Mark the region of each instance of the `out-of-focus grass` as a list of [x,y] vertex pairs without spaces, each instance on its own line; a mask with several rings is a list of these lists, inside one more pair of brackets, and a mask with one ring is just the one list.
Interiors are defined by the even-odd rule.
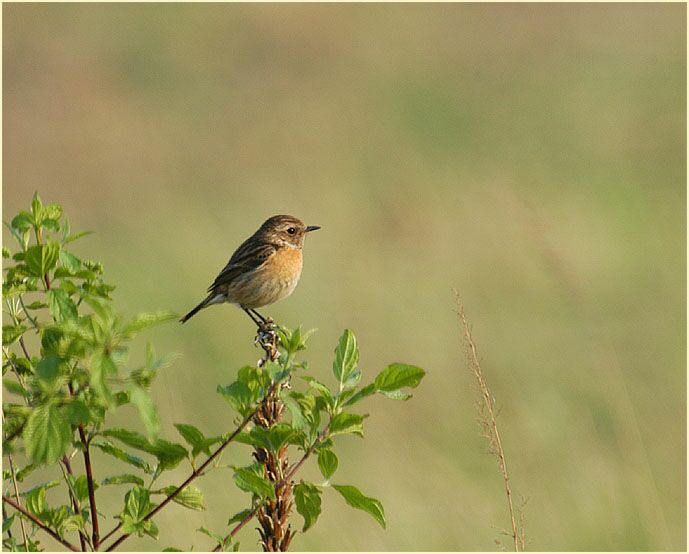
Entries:
[[[34,190],[64,204],[74,226],[97,231],[79,246],[80,255],[104,260],[121,307],[128,313],[167,308],[183,312],[193,306],[235,247],[269,215],[288,212],[324,228],[307,239],[304,277],[293,296],[267,310],[282,323],[319,328],[307,355],[314,373],[327,380],[336,336],[349,325],[360,339],[362,369],[370,376],[394,359],[418,364],[429,372],[414,399],[405,404],[372,401],[366,441],[346,438],[335,482],[356,484],[386,504],[387,531],[327,493],[317,527],[295,539],[294,548],[306,550],[490,550],[508,522],[500,476],[478,432],[471,378],[463,362],[450,288],[459,288],[483,358],[484,371],[501,410],[500,426],[515,491],[528,498],[526,521],[530,548],[543,550],[686,549],[686,510],[685,5],[110,5],[4,4],[3,9],[4,218],[27,205]],[[215,434],[232,427],[232,414],[213,390],[256,356],[246,315],[230,306],[210,308],[184,326],[170,325],[152,333],[158,349],[183,355],[155,384],[165,433],[173,438],[172,422],[190,421]],[[134,538],[128,548],[208,546],[194,530],[201,525],[217,530],[248,501],[232,487],[230,472],[221,469],[202,481],[209,511],[190,514],[175,506],[157,518],[165,544]],[[117,513],[122,499],[99,489],[102,512]],[[241,535],[243,548],[256,548],[256,534],[250,527]],[[99,479],[121,468],[99,457]],[[240,447],[225,456],[228,463],[247,459]]]

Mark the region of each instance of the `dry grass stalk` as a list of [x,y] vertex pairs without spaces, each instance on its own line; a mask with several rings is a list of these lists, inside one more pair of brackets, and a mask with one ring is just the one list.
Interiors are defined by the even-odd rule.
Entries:
[[483,434],[488,440],[490,452],[497,457],[499,469],[504,481],[512,529],[511,535],[513,539],[515,552],[524,551],[524,536],[523,513],[520,519],[521,533],[517,524],[509,479],[509,475],[497,423],[494,398],[491,393],[484,378],[476,348],[468,321],[459,295],[455,289],[454,293],[457,306],[457,313],[460,319],[462,327],[462,341],[469,369],[474,377],[480,393],[480,398],[478,402],[479,414],[479,421]]

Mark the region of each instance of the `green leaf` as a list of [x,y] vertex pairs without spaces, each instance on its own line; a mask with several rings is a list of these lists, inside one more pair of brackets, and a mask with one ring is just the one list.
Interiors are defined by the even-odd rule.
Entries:
[[285,423],[279,423],[272,426],[268,431],[268,439],[273,451],[277,453],[284,444],[287,443],[294,434],[294,431],[291,426]]
[[[197,487],[189,485],[181,490],[173,499],[173,501],[183,506],[194,510],[201,511],[206,509],[202,493]],[[174,486],[168,486],[160,491],[168,497],[178,488]]]
[[369,396],[376,392],[376,388],[375,383],[371,383],[357,392],[350,398],[341,405],[343,406],[348,406],[352,405]]
[[67,320],[72,320],[76,319],[78,315],[77,308],[75,304],[65,290],[52,288],[47,293],[49,309],[52,316],[59,322]]
[[65,250],[61,250],[59,256],[60,264],[72,274],[75,273],[81,269],[81,260],[77,257],[69,252]]
[[333,369],[335,376],[340,384],[340,391],[347,386],[354,386],[347,383],[355,370],[359,359],[359,353],[355,336],[351,330],[346,329],[339,341],[337,348],[335,350],[335,359],[333,363]]
[[239,381],[237,381],[225,387],[218,386],[217,390],[230,404],[236,411],[245,416],[250,411],[252,404],[252,392],[246,384]]
[[[73,484],[73,488],[78,500],[81,501],[85,500],[89,496],[87,476],[81,475],[75,479]],[[94,490],[98,489],[99,486],[97,482],[93,482]]]
[[33,217],[34,221],[37,223],[40,221],[42,213],[42,203],[40,197],[36,191],[32,198],[31,206],[31,210]]
[[227,537],[227,543],[225,543],[225,538],[221,535],[215,533],[211,531],[204,527],[199,527],[196,531],[204,534],[212,539],[220,546],[222,551],[224,551],[226,546],[231,541],[231,537]]
[[14,521],[16,514],[17,513],[12,513],[10,516],[3,520],[2,529],[2,533],[6,533],[11,527]]
[[353,507],[369,513],[384,529],[386,526],[384,510],[381,502],[374,498],[364,496],[356,487],[347,485],[333,485],[333,488],[339,492],[348,504]]
[[8,379],[4,379],[3,384],[9,393],[15,394],[19,396],[26,397],[28,393],[20,383]]
[[290,396],[284,396],[283,401],[287,407],[291,415],[291,424],[292,428],[298,431],[304,430],[307,426],[307,422],[298,403]]
[[147,433],[151,437],[157,436],[160,428],[159,418],[157,408],[149,395],[144,389],[135,386],[130,388],[130,401],[136,406]]
[[321,492],[315,485],[303,481],[294,487],[294,494],[297,510],[304,517],[304,525],[302,531],[304,532],[310,528],[316,521],[321,511]]
[[424,370],[415,366],[397,363],[391,364],[377,376],[374,383],[377,391],[382,392],[393,392],[406,387],[413,388],[418,386],[425,374]]
[[53,220],[58,221],[61,217],[63,212],[62,207],[58,204],[51,204],[43,207],[42,214],[44,218]]
[[121,428],[115,428],[102,431],[103,436],[115,438],[128,446],[150,453],[153,447],[146,437],[139,433]]
[[381,394],[391,399],[398,400],[407,400],[412,397],[412,393],[407,393],[400,390],[393,391],[381,391]]
[[54,355],[48,355],[39,362],[36,367],[36,376],[46,385],[50,386],[54,385],[60,374],[60,368],[64,360]]
[[118,371],[116,365],[111,356],[99,351],[92,356],[91,361],[92,385],[96,391],[106,402],[110,403],[114,400],[107,382],[108,377],[116,375]]
[[241,521],[250,514],[252,513],[252,509],[245,509],[241,511],[230,517],[230,518],[227,523],[227,526],[229,526],[233,524],[233,523],[237,523]]
[[71,425],[76,426],[89,423],[90,417],[90,412],[86,403],[78,399],[73,399],[63,409],[65,417],[67,418]]
[[71,443],[72,437],[72,429],[55,405],[47,403],[34,409],[26,424],[23,435],[27,455],[31,462],[50,464],[58,460],[67,450]]
[[20,233],[24,232],[32,227],[34,223],[34,219],[31,213],[25,211],[21,211],[18,215],[13,218],[10,224],[10,227]]
[[318,454],[318,465],[321,472],[325,479],[328,481],[337,469],[338,465],[338,458],[332,450],[326,449],[321,449]]
[[54,268],[58,261],[60,249],[60,245],[54,242],[51,242],[47,244],[35,245],[27,249],[25,255],[25,262],[28,269],[33,276],[41,278],[47,273]]
[[209,446],[220,439],[207,439],[199,429],[193,425],[179,423],[174,425],[180,434],[189,445],[192,446],[192,457],[196,457],[201,452],[203,452],[210,457],[210,451]]
[[343,412],[332,418],[329,430],[331,435],[350,433],[352,433],[363,437],[363,417],[356,414],[345,413]]
[[2,257],[5,258],[10,258],[12,255],[11,251],[7,248],[6,247],[2,247]]
[[[241,490],[255,494],[261,498],[268,497],[275,500],[275,492],[273,483],[258,474],[250,467],[235,468],[234,479],[237,485]],[[263,466],[257,466],[262,469]]]
[[101,482],[102,485],[111,485],[130,484],[134,484],[143,487],[145,482],[140,477],[130,474],[118,474],[120,475],[111,476],[104,479]]
[[118,459],[136,467],[144,471],[145,473],[152,474],[153,470],[147,462],[140,458],[131,454],[130,454],[108,442],[103,443],[93,443],[91,444],[104,452]]
[[155,507],[150,501],[150,494],[148,490],[142,487],[137,486],[126,494],[125,499],[125,507],[120,516],[122,523],[122,533],[131,533],[136,532],[140,537],[145,533],[157,539],[158,531],[157,526],[151,525],[153,521],[143,521],[143,518]]
[[28,465],[17,472],[16,477],[17,481],[21,482],[32,472],[37,469],[38,469],[39,465],[35,464],[30,464]]
[[7,325],[2,327],[2,332],[3,336],[2,338],[3,346],[8,346],[19,340],[23,333],[26,331],[27,327],[23,325]]
[[26,507],[29,511],[40,518],[44,514],[48,511],[49,508],[46,499],[46,487],[43,486],[39,486],[28,492],[25,499]]
[[136,432],[120,428],[110,429],[101,432],[105,436],[112,437],[117,439],[129,446],[143,451],[153,455],[158,459],[161,469],[171,469],[177,466],[187,455],[187,450],[181,445],[161,439],[159,439],[152,443],[144,436]]
[[178,319],[178,314],[170,311],[162,311],[155,313],[142,313],[137,315],[131,322],[124,326],[122,333],[125,337],[131,337],[143,330],[162,323],[173,320]]
[[178,465],[183,460],[187,457],[188,453],[186,449],[180,444],[170,442],[159,438],[154,444],[151,453],[158,459],[161,469],[172,469]]

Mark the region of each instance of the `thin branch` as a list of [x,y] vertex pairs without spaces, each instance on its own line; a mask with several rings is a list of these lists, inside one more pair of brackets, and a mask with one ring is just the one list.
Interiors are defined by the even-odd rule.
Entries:
[[503,478],[507,497],[515,551],[519,552],[520,548],[518,527],[516,521],[508,472],[504,453],[498,429],[494,407],[494,399],[483,376],[477,351],[465,313],[463,305],[456,289],[454,293],[457,306],[457,312],[461,321],[465,351],[470,369],[476,380],[480,394],[481,423],[484,427],[491,449],[498,456],[499,468]]
[[[12,479],[16,502],[20,505],[20,500],[19,493],[16,476],[16,472],[14,464],[11,456],[8,452],[8,457]],[[28,552],[29,548],[24,521],[19,517],[22,535],[26,552]]]
[[[305,462],[312,454],[315,449],[323,440],[329,432],[329,423],[319,434],[315,441],[302,457],[289,471],[285,476],[275,487],[276,492],[288,482],[290,481],[293,476],[302,466]],[[250,513],[245,516],[231,531],[223,540],[222,545],[226,544],[228,540],[232,538],[254,517],[265,501],[262,501],[257,504]],[[221,545],[219,544],[212,551],[217,552],[221,551]]]
[[78,547],[74,545],[65,539],[61,538],[56,532],[51,529],[36,516],[28,511],[9,497],[3,495],[3,501],[11,506],[16,510],[29,519],[40,528],[55,539],[57,541],[70,550],[76,552],[80,551]]
[[[155,508],[144,517],[141,521],[147,521],[152,518],[169,503],[188,485],[202,473],[212,462],[236,437],[250,422],[260,408],[260,404],[251,414],[247,416],[224,442],[207,458],[205,462],[192,472],[190,476],[179,486],[164,500]],[[131,535],[129,534],[123,534],[111,545],[105,551],[111,551],[115,549]],[[104,541],[116,532],[123,525],[120,523],[102,539]],[[278,383],[273,383],[267,392],[266,396],[274,390]]]
[[[63,474],[68,487],[68,492],[75,514],[81,515],[79,503],[73,489],[73,488],[66,475],[73,476],[73,472],[71,467],[71,463],[68,457],[64,455],[61,461],[61,469],[64,465]],[[81,551],[86,551],[86,542],[84,532],[78,529]]]

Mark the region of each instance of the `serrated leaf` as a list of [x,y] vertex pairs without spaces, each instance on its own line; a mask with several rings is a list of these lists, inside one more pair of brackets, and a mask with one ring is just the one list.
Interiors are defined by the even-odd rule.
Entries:
[[333,363],[333,371],[335,376],[340,384],[340,390],[342,390],[350,377],[355,370],[357,366],[359,358],[359,353],[355,336],[351,330],[346,329],[340,339],[338,345],[335,350],[335,359]]
[[31,211],[34,219],[37,223],[40,219],[42,208],[42,203],[37,191],[35,191],[32,198],[31,207]]
[[332,450],[326,449],[321,449],[318,454],[318,465],[321,472],[325,479],[328,481],[337,469],[338,465],[338,458]]
[[276,452],[286,443],[287,443],[294,434],[294,430],[286,423],[279,423],[272,426],[268,431],[268,440],[274,452]]
[[25,501],[26,507],[29,511],[40,518],[43,514],[47,512],[49,508],[46,499],[46,487],[40,486],[33,489],[27,493]]
[[143,487],[145,482],[140,477],[130,474],[120,474],[113,476],[107,477],[101,481],[101,485],[111,485],[130,484],[134,484]]
[[62,215],[62,207],[58,204],[51,204],[43,207],[42,212],[41,212],[44,218],[49,219],[55,220],[59,220]]
[[81,260],[77,257],[69,252],[61,249],[59,256],[59,260],[62,267],[66,269],[69,273],[73,274],[81,269]]
[[3,346],[8,346],[19,340],[23,333],[26,331],[27,327],[23,325],[7,325],[2,327],[2,335]]
[[183,460],[187,457],[188,453],[186,449],[180,444],[170,442],[159,438],[154,444],[152,453],[158,460],[161,469],[172,469],[178,465]]
[[13,380],[5,379],[3,382],[3,384],[9,393],[15,394],[19,396],[26,397],[28,394],[22,385]]
[[143,330],[162,323],[173,320],[178,319],[178,314],[170,311],[162,311],[154,313],[142,313],[137,315],[131,322],[124,326],[122,333],[125,337],[131,337]]
[[308,530],[316,521],[321,511],[321,491],[314,485],[303,481],[294,487],[294,494],[297,510],[301,514],[304,519],[304,524],[302,532]]
[[56,382],[60,374],[60,367],[63,361],[62,359],[54,355],[49,355],[40,360],[36,367],[36,377],[42,381],[44,385],[51,386]]
[[72,437],[72,429],[55,405],[47,404],[34,409],[26,424],[23,435],[27,455],[32,462],[50,464],[58,460],[67,450],[71,443]]
[[[197,487],[189,485],[181,490],[173,499],[173,501],[183,506],[194,510],[201,511],[206,509],[202,493]],[[168,486],[160,491],[167,496],[169,496],[178,488],[174,486]]]
[[363,437],[363,417],[356,414],[345,413],[343,412],[332,418],[329,429],[331,435],[350,433],[352,433]]
[[51,242],[47,244],[35,245],[27,249],[24,260],[29,271],[33,276],[41,278],[47,273],[54,268],[58,261],[60,249],[60,245],[54,242]]
[[140,417],[150,438],[156,437],[160,428],[159,418],[157,408],[149,395],[146,391],[139,387],[133,386],[130,390],[130,400],[138,409]]
[[247,384],[237,381],[225,387],[219,386],[217,387],[217,391],[221,394],[236,411],[243,415],[247,414],[251,407],[253,398],[252,393]]
[[291,424],[292,428],[298,431],[304,430],[307,426],[307,422],[298,403],[290,396],[283,397],[283,401],[287,407],[291,415]]
[[150,453],[153,447],[147,438],[142,434],[122,428],[113,428],[102,431],[102,435],[114,438],[122,442],[128,446]]
[[369,396],[376,393],[376,388],[375,383],[371,383],[358,391],[352,396],[341,405],[343,406],[348,406],[352,405]]
[[65,290],[52,288],[47,292],[48,304],[51,315],[59,322],[67,320],[73,320],[77,318],[78,314],[76,305]]
[[144,471],[145,473],[152,474],[153,470],[149,464],[144,460],[138,457],[128,453],[106,441],[105,443],[93,443],[91,444],[104,452],[118,459],[136,467]]
[[203,452],[210,457],[210,451],[209,446],[218,441],[219,438],[207,439],[199,429],[192,425],[179,423],[174,425],[180,434],[189,445],[192,446],[192,457],[196,457],[201,452]]
[[227,527],[235,523],[241,522],[247,516],[253,512],[249,509],[245,509],[241,511],[230,517],[230,518],[227,523]]
[[25,231],[29,229],[33,226],[34,222],[33,216],[29,212],[21,211],[18,215],[13,218],[10,224],[10,227],[20,233]]
[[275,492],[273,483],[263,477],[259,476],[250,468],[235,468],[234,479],[236,484],[241,490],[255,494],[261,498],[268,497],[275,500]]
[[[75,479],[72,485],[78,500],[82,501],[89,497],[88,485],[88,481],[86,475],[81,475]],[[98,482],[93,482],[94,490],[99,488]]]
[[356,487],[347,485],[332,485],[335,490],[340,493],[347,503],[349,505],[353,507],[369,513],[384,529],[386,526],[384,510],[381,502],[374,498],[365,496]]
[[392,392],[406,387],[415,388],[421,381],[425,374],[424,370],[415,366],[396,363],[391,364],[377,376],[374,383],[377,391],[384,392]]
[[82,401],[78,399],[72,399],[63,409],[65,417],[67,418],[71,425],[76,426],[89,423],[90,418],[90,412],[88,406]]

